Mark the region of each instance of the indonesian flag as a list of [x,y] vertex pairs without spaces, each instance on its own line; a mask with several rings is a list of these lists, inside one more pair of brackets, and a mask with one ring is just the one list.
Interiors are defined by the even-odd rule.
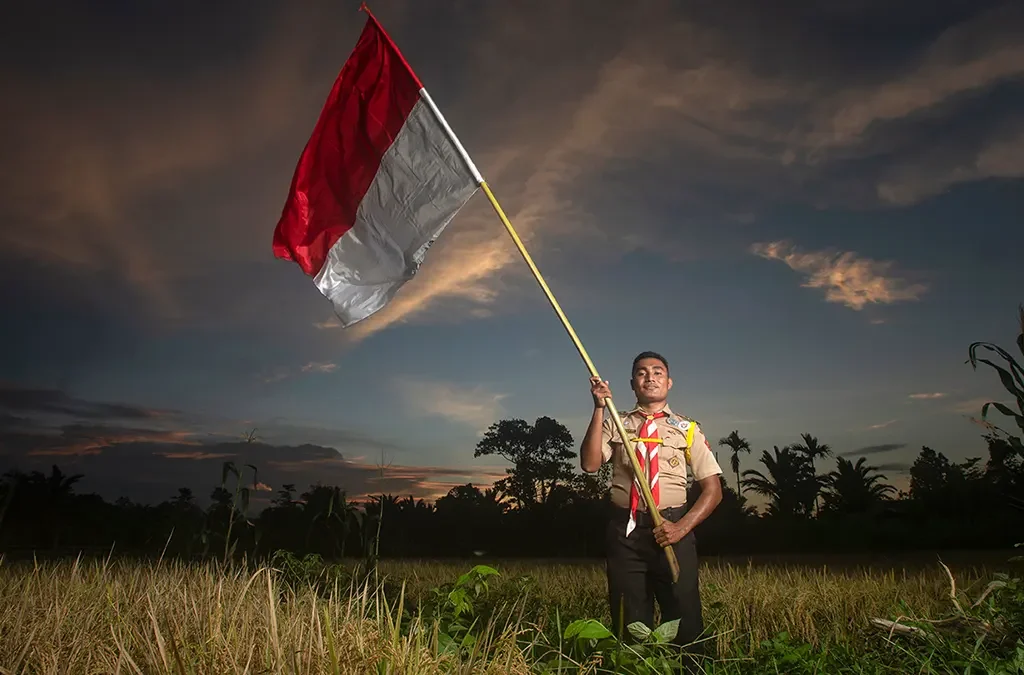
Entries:
[[368,19],[352,54],[344,64],[299,160],[272,243],[275,257],[296,262],[330,301],[345,328],[381,310],[420,268],[429,247],[478,188],[483,179],[406,60],[376,19],[364,6]]

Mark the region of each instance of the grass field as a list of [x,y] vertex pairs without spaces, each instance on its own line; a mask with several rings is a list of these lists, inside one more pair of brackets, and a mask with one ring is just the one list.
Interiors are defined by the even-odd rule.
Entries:
[[[609,625],[603,568],[599,563],[511,562],[489,561],[501,574],[481,579],[488,587],[475,587],[475,576],[462,585],[468,610],[454,612],[453,583],[475,562],[381,561],[378,572],[386,583],[382,591],[349,588],[350,575],[339,568],[292,560],[272,571],[257,567],[229,571],[210,565],[100,560],[87,562],[2,563],[0,572],[0,673],[500,673],[555,672],[599,672],[594,642],[564,640],[565,627],[575,619],[594,619]],[[892,640],[868,623],[871,618],[938,617],[951,614],[949,577],[936,562],[899,570],[887,563],[877,570],[848,564],[736,564],[724,561],[706,562],[701,571],[706,624],[714,630],[712,672],[966,672],[949,664],[971,647],[949,643],[949,649],[912,637]],[[950,563],[959,590],[976,597],[1000,565],[977,565],[963,559]],[[462,630],[476,616],[484,626]]]

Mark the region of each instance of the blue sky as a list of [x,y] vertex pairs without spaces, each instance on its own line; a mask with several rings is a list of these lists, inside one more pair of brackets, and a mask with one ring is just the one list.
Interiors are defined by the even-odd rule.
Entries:
[[[740,0],[683,9],[672,3],[417,3],[381,0],[372,6],[474,156],[622,407],[628,406],[627,371],[635,353],[652,348],[668,356],[674,376],[673,407],[698,419],[711,440],[737,429],[759,453],[810,432],[844,455],[862,450],[898,485],[923,444],[958,460],[984,454],[981,430],[966,418],[1002,392],[994,375],[965,366],[968,343],[986,339],[1011,347],[1021,298],[1019,251],[1024,243],[1024,11],[1014,2],[852,3],[798,2],[783,11]],[[586,368],[483,195],[478,193],[431,250],[423,270],[383,312],[345,332],[334,325],[329,304],[295,265],[274,259],[269,245],[294,167],[327,93],[366,19],[354,3],[253,3],[217,9],[144,9],[128,3],[11,10],[22,31],[1,46],[6,123],[0,185],[0,308],[4,312],[0,465],[84,472],[83,488],[157,502],[184,484],[208,495],[224,459],[258,459],[265,484],[336,482],[355,495],[382,489],[429,498],[465,481],[487,484],[502,470],[499,462],[471,457],[482,430],[500,418],[553,416],[581,439],[591,411]],[[231,445],[253,426],[263,442],[258,451]],[[382,482],[371,475],[380,458],[393,466]],[[658,309],[656,321],[640,321],[645,301]]]

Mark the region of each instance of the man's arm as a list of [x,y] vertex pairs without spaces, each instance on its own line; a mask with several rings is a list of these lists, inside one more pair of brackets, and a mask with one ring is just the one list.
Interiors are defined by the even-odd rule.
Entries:
[[611,393],[608,384],[597,378],[591,378],[591,392],[594,399],[594,409],[591,421],[588,427],[581,444],[580,461],[582,470],[589,473],[597,472],[600,468],[604,461],[602,448],[603,442],[603,427],[604,419],[603,412],[606,398],[611,398]]
[[679,521],[675,523],[665,520],[662,525],[654,529],[654,533],[657,543],[664,547],[674,544],[691,532],[712,513],[722,500],[722,494],[720,478],[717,473],[698,481],[701,487],[701,493],[698,499]]
[[712,513],[722,500],[722,492],[720,478],[722,471],[716,460],[703,431],[697,426],[690,449],[690,462],[694,477],[701,487],[701,496],[677,523],[664,522],[662,526],[654,529],[656,541],[663,547],[676,543],[692,531]]

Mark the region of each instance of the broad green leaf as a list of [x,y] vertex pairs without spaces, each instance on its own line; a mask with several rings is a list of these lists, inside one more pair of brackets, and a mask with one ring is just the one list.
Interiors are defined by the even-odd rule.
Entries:
[[458,645],[451,636],[444,632],[440,632],[438,635],[438,652],[441,654],[452,653],[458,650]]
[[978,345],[990,351],[997,353],[1008,365],[1012,371],[1013,377],[1020,386],[1024,386],[1024,367],[1017,363],[1014,357],[1000,347],[989,343],[975,343],[969,348],[970,356],[969,360],[973,367],[977,368],[977,362],[985,363],[995,368],[1000,368],[989,361],[985,359],[981,359],[976,355],[975,350]]
[[985,403],[982,409],[982,419],[986,419],[988,406],[996,407],[995,408],[1005,415],[1014,419],[1018,427],[1024,430],[1024,417],[1003,404],[996,402]]
[[567,626],[563,634],[563,639],[569,639],[578,634],[586,620],[580,619],[572,622]]
[[603,624],[596,620],[592,619],[582,619],[573,622],[567,627],[564,635],[564,639],[568,639],[575,637],[578,639],[595,639],[599,640],[614,636]]
[[[1007,370],[987,359],[979,359],[979,362],[987,364],[996,370],[1005,389],[1013,395],[1018,401],[1023,408],[1024,406],[1024,392],[1019,387],[1014,377]],[[1019,385],[1024,387],[1024,382]]]
[[582,639],[594,639],[599,640],[613,637],[611,631],[600,622],[596,620],[588,620],[578,635]]
[[498,575],[499,573],[497,570],[489,566],[483,565],[478,565],[472,568],[471,572],[481,575],[485,576],[492,575]]
[[653,632],[659,642],[669,642],[676,637],[678,631],[679,619],[675,619],[664,623],[657,627]]
[[651,634],[651,629],[645,624],[639,621],[635,621],[627,626],[627,629],[633,637],[641,641],[646,641]]

